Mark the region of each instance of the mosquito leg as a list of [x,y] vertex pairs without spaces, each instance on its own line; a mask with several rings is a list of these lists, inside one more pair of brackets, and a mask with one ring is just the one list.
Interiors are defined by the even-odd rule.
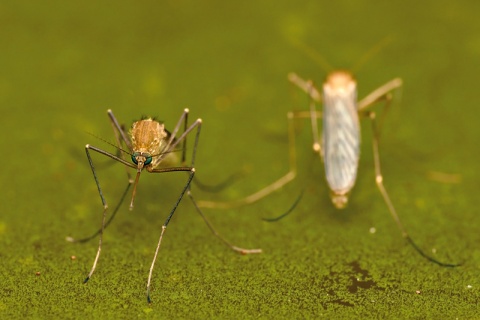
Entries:
[[108,108],[107,113],[107,114],[110,120],[115,136],[118,147],[121,147],[121,141],[123,141],[129,150],[131,153],[132,151],[132,145],[130,139],[129,139],[127,134],[124,129],[119,123],[114,115],[112,110]]
[[[185,137],[184,141],[183,139],[182,150],[182,165],[185,165],[186,157],[187,139],[187,137]],[[187,112],[186,111],[185,115],[183,132],[187,131],[188,129],[188,117],[189,113]],[[187,111],[188,109],[184,110]]]
[[[124,156],[126,152],[122,148],[122,141],[128,149],[128,153],[131,154],[133,153],[133,148],[130,139],[127,134],[125,130],[124,126],[120,125],[113,113],[112,109],[108,109],[107,112],[108,116],[114,132],[118,150],[122,159],[125,160]],[[129,171],[128,167],[125,167],[128,180],[130,186],[134,182]]]
[[386,83],[371,93],[362,100],[358,102],[358,111],[364,111],[375,103],[384,98],[390,92],[402,86],[402,79],[396,78]]
[[190,191],[188,191],[187,194],[190,198],[196,210],[202,218],[212,233],[226,245],[231,249],[241,254],[245,255],[247,254],[262,253],[262,249],[247,249],[235,246],[218,233],[213,226],[207,219],[206,217],[198,206]]
[[416,244],[409,235],[400,220],[398,215],[388,194],[384,186],[383,181],[383,177],[381,171],[379,152],[378,142],[379,138],[379,134],[375,119],[375,112],[371,112],[367,114],[371,120],[373,133],[373,150],[375,170],[375,178],[376,184],[388,208],[391,215],[398,227],[401,232],[403,237],[409,241],[409,242],[421,256],[432,262],[444,267],[454,267],[460,264],[454,264],[441,262],[432,257],[428,255],[416,245]]
[[[385,118],[389,108],[391,104],[391,92],[396,89],[402,86],[402,79],[397,78],[388,82],[370,94],[358,103],[358,108],[360,113],[368,113],[367,109],[372,106],[376,102],[383,100],[388,100],[384,108],[379,122],[377,126],[380,133]],[[433,171],[428,171],[426,174],[428,178],[434,181],[445,183],[460,183],[461,179],[462,178],[460,174],[453,174],[441,172]]]
[[[186,132],[197,124],[192,125],[189,129],[184,130],[180,138],[176,139],[176,135],[180,129],[180,128],[183,122],[184,124],[184,129],[187,125],[188,116],[189,112],[189,109],[185,108],[183,112],[176,125],[170,135],[170,139],[169,139],[167,144],[164,149],[165,152],[160,156],[157,158],[156,162],[158,163],[162,161],[170,152],[171,151],[173,151],[180,141],[184,141],[183,140],[188,132]],[[182,159],[183,157],[183,150],[182,152]]]
[[[183,119],[187,117],[188,113],[188,109],[185,109],[172,134],[172,136],[167,147],[167,152],[174,150],[179,143],[186,139],[186,137],[194,128],[198,128],[195,137],[195,142],[192,154],[192,167],[182,167],[164,168],[154,169],[149,172],[157,173],[175,171],[188,171],[190,174],[187,182],[178,199],[162,227],[162,231],[157,245],[152,263],[149,272],[147,284],[147,301],[151,303],[150,295],[151,281],[154,265],[156,261],[163,237],[168,224],[185,193],[190,190],[190,186],[195,174],[195,170],[193,166],[200,132],[202,121],[201,119],[197,119],[190,127],[186,128],[180,137],[176,140],[172,139],[178,130]],[[185,121],[185,127],[186,125],[186,119]]]
[[288,78],[290,82],[297,86],[301,89],[306,93],[309,94],[312,99],[318,103],[321,103],[322,100],[320,92],[312,85],[312,81],[308,81],[303,79],[295,73],[294,74],[293,72],[288,74]]
[[[108,157],[125,165],[131,168],[136,169],[137,169],[137,167],[131,163],[123,159],[122,158],[108,152],[94,146],[87,144],[86,147],[86,149],[92,150],[98,153]],[[88,150],[87,153],[88,155]]]
[[263,218],[261,219],[267,222],[275,222],[280,220],[289,215],[296,207],[300,202],[303,196],[304,192],[304,190],[302,190],[302,191],[298,197],[288,210],[280,215],[276,217],[272,218]]
[[[281,188],[285,185],[293,180],[296,176],[296,159],[295,136],[294,119],[296,116],[295,112],[291,112],[287,113],[288,125],[289,153],[289,171],[283,176],[274,182],[258,191],[248,196],[241,199],[231,201],[221,202],[201,200],[197,202],[199,208],[200,207],[207,208],[224,209],[232,208],[253,203],[267,196],[273,192]],[[304,113],[300,114],[304,116]]]
[[[217,192],[229,186],[241,176],[241,173],[233,174],[223,181],[216,185],[211,185],[203,183],[196,177],[193,181],[193,183],[203,190],[210,192]],[[182,144],[182,149],[181,147],[182,155],[181,161],[182,167],[186,165],[187,140],[187,136],[185,134]],[[182,117],[184,120],[184,125],[183,132],[191,131],[188,126],[188,117],[189,113],[187,108],[184,112],[184,117]],[[201,121],[197,122],[197,126],[201,126]],[[179,124],[182,122],[180,121],[177,123]]]
[[321,103],[321,95],[319,91],[315,88],[312,81],[303,79],[295,73],[290,73],[288,76],[289,81],[304,91],[309,95],[310,99],[309,109],[310,109],[308,116],[303,116],[304,113],[299,113],[298,117],[307,117],[311,119],[312,132],[313,136],[313,150],[321,156],[323,156],[321,151],[320,136],[318,128],[318,124],[317,120],[321,117],[321,112],[316,111],[316,103]]
[[91,277],[96,268],[97,263],[100,256],[103,238],[103,233],[105,228],[106,214],[108,209],[108,205],[106,200],[104,196],[97,176],[94,167],[92,159],[89,152],[89,145],[86,145],[86,153],[97,187],[102,203],[103,207],[102,222],[99,235],[99,243],[95,259],[92,267],[87,277],[85,278],[84,283],[86,283]]
[[[373,149],[375,172],[375,178],[376,184],[387,206],[390,213],[402,235],[414,248],[419,254],[428,260],[441,266],[448,267],[452,267],[459,266],[459,264],[443,263],[428,255],[424,251],[420,249],[409,235],[401,222],[394,206],[383,184],[383,177],[381,171],[379,152],[379,145],[380,131],[383,124],[385,113],[389,108],[392,99],[391,92],[402,85],[402,79],[397,78],[388,82],[367,96],[358,103],[358,107],[359,113],[366,115],[371,120],[373,135]],[[385,100],[386,102],[380,125],[377,125],[375,112],[367,111],[372,105],[381,100]]]
[[[108,227],[115,217],[120,208],[120,207],[124,200],[132,184],[133,183],[128,183],[126,188],[122,195],[120,200],[105,225],[103,229],[105,229]],[[66,237],[66,240],[73,243],[83,243],[88,241],[94,238],[102,232],[102,228],[100,228],[94,233],[90,236],[81,239],[77,239],[70,237]]]
[[152,263],[149,272],[147,284],[147,291],[146,291],[148,303],[151,303],[150,293],[151,285],[151,280],[154,267],[158,254],[164,234],[169,223],[179,204],[187,190],[188,190],[195,173],[195,169],[191,167],[189,178],[176,202],[173,207],[169,215],[166,220],[162,226],[162,231],[157,245]]
[[[291,73],[287,76],[290,82],[303,90],[309,95],[310,99],[309,108],[309,112],[297,112],[289,115],[289,118],[310,118],[313,138],[313,150],[323,159],[323,154],[320,139],[320,135],[318,127],[318,119],[322,117],[322,113],[316,110],[316,102],[321,102],[321,96],[319,92],[315,87],[312,81],[306,81],[294,73]],[[272,222],[276,222],[290,214],[296,207],[302,198],[303,197],[304,189],[297,199],[287,211],[280,215],[274,218],[263,218],[264,221]],[[295,148],[290,148],[291,163],[296,163],[295,154]],[[290,141],[295,141],[294,131],[290,125],[289,134],[292,135]]]
[[88,275],[84,281],[85,284],[89,280],[96,268],[97,263],[100,255],[102,245],[103,237],[103,233],[106,227],[108,226],[115,216],[129,189],[131,185],[130,181],[113,213],[109,220],[106,223],[106,216],[108,208],[107,202],[103,194],[96,172],[89,150],[92,150],[122,163],[128,166],[133,167],[133,165],[127,162],[121,158],[103,150],[87,144],[85,147],[86,154],[98,191],[99,195],[101,199],[103,207],[102,221],[100,229],[91,236],[86,238],[77,240],[71,237],[66,237],[66,240],[70,242],[85,242],[89,240],[98,235],[99,235],[99,244],[96,256],[91,270]]
[[[189,185],[187,194],[191,200],[196,210],[202,218],[212,233],[225,244],[231,249],[242,254],[262,253],[262,249],[246,249],[238,247],[229,242],[216,231],[212,224],[208,221],[206,217],[200,209],[192,194]],[[193,168],[198,145],[201,128],[201,123],[197,126],[197,131],[195,137],[194,144],[192,152],[192,160],[191,165]]]
[[[124,155],[123,151],[121,147],[123,141],[130,151],[132,147],[130,141],[127,136],[123,127],[118,122],[111,109],[108,109],[107,113],[114,132],[117,145],[120,154],[115,156],[109,154],[97,148],[88,145],[88,149],[94,150],[115,160],[119,158],[125,162]],[[126,169],[128,180],[128,184],[112,214],[104,226],[104,229],[113,221],[130,188],[133,183],[133,181],[127,166]],[[77,242],[81,243],[86,242],[94,238],[102,232],[102,227],[90,236],[81,239],[77,239],[70,237],[66,237],[66,240],[70,242]],[[87,151],[87,156],[93,172],[94,171],[93,162],[91,162],[91,158]],[[96,177],[95,171],[93,176]]]
[[232,185],[237,181],[242,178],[245,174],[241,172],[237,172],[232,174],[222,181],[216,184],[207,184],[201,181],[196,176],[195,179],[191,182],[203,191],[214,193],[221,191]]
[[184,132],[180,138],[181,138],[185,137],[185,141],[188,133],[196,127],[197,131],[196,131],[194,143],[192,152],[191,167],[194,167],[195,165],[196,154],[200,135],[201,130],[202,120],[201,119],[197,119],[194,124],[184,131]]
[[316,102],[321,102],[321,96],[311,81],[305,81],[296,74],[292,73],[288,75],[290,82],[296,85],[310,95],[310,109],[308,112],[304,111],[292,111],[287,114],[288,126],[289,152],[289,172],[271,184],[248,196],[238,200],[224,202],[204,201],[198,201],[198,207],[223,209],[236,207],[253,203],[267,196],[293,180],[296,176],[297,167],[296,160],[295,132],[294,119],[299,118],[310,118],[311,122],[313,138],[313,150],[321,156],[322,153],[317,120],[322,117],[322,113],[316,110]]

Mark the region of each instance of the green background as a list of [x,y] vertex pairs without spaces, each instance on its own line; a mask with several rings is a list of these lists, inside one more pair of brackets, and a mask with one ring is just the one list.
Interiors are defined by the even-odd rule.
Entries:
[[[106,1],[98,2],[36,1],[1,1],[0,10],[0,103],[2,134],[0,225],[0,318],[238,318],[478,318],[480,250],[479,185],[479,137],[480,3],[469,1],[342,1]],[[375,186],[369,122],[363,120],[363,145],[358,178],[347,209],[340,211],[331,206],[320,160],[313,156],[309,121],[297,121],[297,152],[300,176],[294,182],[256,204],[232,210],[204,210],[220,233],[239,246],[264,249],[264,254],[247,256],[235,255],[211,235],[187,198],[183,200],[168,228],[153,275],[152,305],[145,302],[146,278],[161,227],[185,179],[185,174],[142,175],[135,208],[131,213],[126,202],[107,232],[98,268],[87,285],[82,284],[95,255],[97,239],[85,244],[66,243],[65,236],[83,237],[94,231],[100,225],[101,203],[83,150],[86,143],[114,151],[104,140],[115,141],[105,110],[112,108],[120,122],[128,124],[144,115],[158,116],[171,129],[186,106],[191,109],[191,119],[201,117],[204,121],[196,165],[199,179],[211,185],[238,171],[247,174],[221,193],[211,194],[192,188],[197,199],[232,200],[256,191],[288,171],[287,111],[307,109],[307,99],[287,82],[286,75],[293,71],[320,84],[327,72],[294,43],[304,42],[336,68],[350,68],[388,36],[390,42],[355,70],[361,98],[393,77],[401,77],[405,83],[384,125],[380,151],[386,187],[408,231],[421,248],[443,261],[464,263],[460,268],[442,268],[421,258],[402,238]],[[125,169],[97,155],[99,173],[108,202],[113,207],[126,184]],[[278,215],[287,209],[305,186],[305,196],[292,215],[276,223],[262,222],[261,217]],[[432,179],[432,171],[460,175],[460,184]]]

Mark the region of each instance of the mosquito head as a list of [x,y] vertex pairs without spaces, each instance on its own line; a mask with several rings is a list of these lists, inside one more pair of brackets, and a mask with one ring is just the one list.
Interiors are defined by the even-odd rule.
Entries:
[[348,194],[344,194],[334,193],[332,191],[331,198],[332,202],[337,209],[342,209],[346,207],[348,202]]
[[134,152],[131,157],[132,161],[136,166],[137,164],[137,170],[140,171],[145,167],[151,164],[152,160],[152,156],[148,153],[140,152]]

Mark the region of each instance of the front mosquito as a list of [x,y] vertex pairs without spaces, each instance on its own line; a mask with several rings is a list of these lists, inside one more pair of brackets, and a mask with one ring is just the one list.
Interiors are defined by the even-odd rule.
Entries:
[[[85,242],[99,235],[98,249],[91,269],[84,282],[85,283],[90,279],[96,268],[100,255],[104,231],[113,219],[133,183],[133,190],[130,205],[130,210],[134,208],[135,195],[141,172],[145,169],[151,173],[159,173],[183,171],[188,173],[188,178],[178,198],[163,225],[148,276],[147,287],[147,302],[151,302],[150,296],[151,280],[154,266],[166,228],[181,200],[186,193],[191,200],[196,210],[203,219],[212,233],[233,250],[242,254],[260,253],[262,249],[245,249],[233,245],[216,232],[199,208],[190,191],[190,186],[195,174],[194,162],[202,123],[202,119],[197,119],[192,125],[188,126],[188,118],[189,110],[185,109],[172,132],[167,131],[162,123],[151,118],[147,118],[134,122],[128,135],[115,118],[111,110],[107,111],[111,123],[114,131],[117,145],[120,154],[116,155],[88,144],[84,147],[103,206],[103,211],[101,228],[91,236],[82,239],[66,238],[69,242]],[[127,169],[128,184],[118,204],[107,221],[108,204],[100,186],[90,151],[93,151],[108,157],[125,165]],[[186,154],[186,139],[188,134],[196,130],[190,166],[185,166]],[[174,159],[177,154],[173,153],[180,150],[182,154],[181,166],[168,166]],[[136,170],[135,180],[131,178],[128,168]],[[183,122],[183,133],[177,138],[175,138],[181,127]],[[126,154],[131,158],[131,163],[124,159]],[[122,149],[122,143],[126,146],[127,150]]]

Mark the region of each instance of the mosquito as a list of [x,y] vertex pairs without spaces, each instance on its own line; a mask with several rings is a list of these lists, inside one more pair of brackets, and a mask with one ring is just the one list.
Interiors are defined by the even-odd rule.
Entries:
[[[322,95],[312,82],[305,80],[293,72],[288,75],[289,81],[307,93],[310,98],[309,111],[288,112],[287,117],[288,121],[289,157],[290,168],[287,174],[264,188],[242,199],[224,202],[199,201],[198,206],[209,208],[228,208],[254,203],[280,188],[295,179],[297,172],[294,121],[297,117],[310,119],[313,135],[313,151],[320,157],[324,164],[326,180],[330,190],[330,197],[333,204],[337,209],[342,209],[347,206],[349,195],[356,181],[360,152],[360,117],[370,118],[373,132],[373,150],[375,174],[375,182],[391,215],[404,238],[411,244],[420,255],[432,262],[445,267],[455,267],[461,264],[444,263],[439,261],[423,252],[411,238],[400,220],[396,210],[384,186],[380,163],[379,148],[379,142],[380,132],[384,117],[391,104],[393,91],[401,87],[403,82],[400,78],[396,78],[384,84],[361,100],[357,102],[357,83],[351,72],[340,70],[329,72],[323,87]],[[380,123],[377,124],[376,113],[369,108],[381,101],[385,103]],[[298,203],[302,195],[287,212],[276,218],[264,220],[275,221],[289,214]],[[323,119],[322,133],[321,138],[318,126],[318,119]],[[316,110],[316,105],[323,102],[323,113]]]
[[[194,164],[202,123],[202,119],[198,119],[188,127],[188,118],[189,110],[185,108],[172,133],[166,130],[164,124],[152,118],[145,118],[134,122],[128,134],[114,116],[110,108],[107,113],[115,134],[116,146],[119,151],[118,155],[113,154],[89,144],[85,146],[86,155],[103,205],[101,228],[91,236],[81,239],[75,239],[67,236],[66,240],[72,242],[85,242],[99,235],[99,242],[97,252],[91,269],[84,282],[85,284],[91,278],[95,270],[100,256],[104,231],[113,219],[119,209],[131,186],[133,185],[133,190],[129,208],[133,209],[137,187],[141,174],[144,169],[151,173],[184,172],[188,173],[188,178],[180,194],[163,225],[151,265],[149,271],[146,294],[148,303],[152,303],[150,296],[152,274],[164,234],[169,223],[184,195],[187,194],[196,209],[212,233],[231,249],[241,254],[261,253],[262,249],[246,249],[235,246],[220,235],[212,226],[198,206],[190,191],[190,186],[196,172]],[[91,151],[95,152],[124,164],[127,170],[128,184],[112,214],[107,222],[108,204],[101,188],[92,158]],[[191,158],[190,166],[186,166],[186,143],[187,135],[195,130],[195,138]],[[177,162],[176,151],[182,151],[181,166],[169,166],[173,162]],[[129,168],[136,170],[135,179],[132,179]],[[183,132],[176,138],[181,128],[183,123]],[[130,158],[131,163],[124,158],[127,154]],[[127,150],[121,148],[124,144]]]

